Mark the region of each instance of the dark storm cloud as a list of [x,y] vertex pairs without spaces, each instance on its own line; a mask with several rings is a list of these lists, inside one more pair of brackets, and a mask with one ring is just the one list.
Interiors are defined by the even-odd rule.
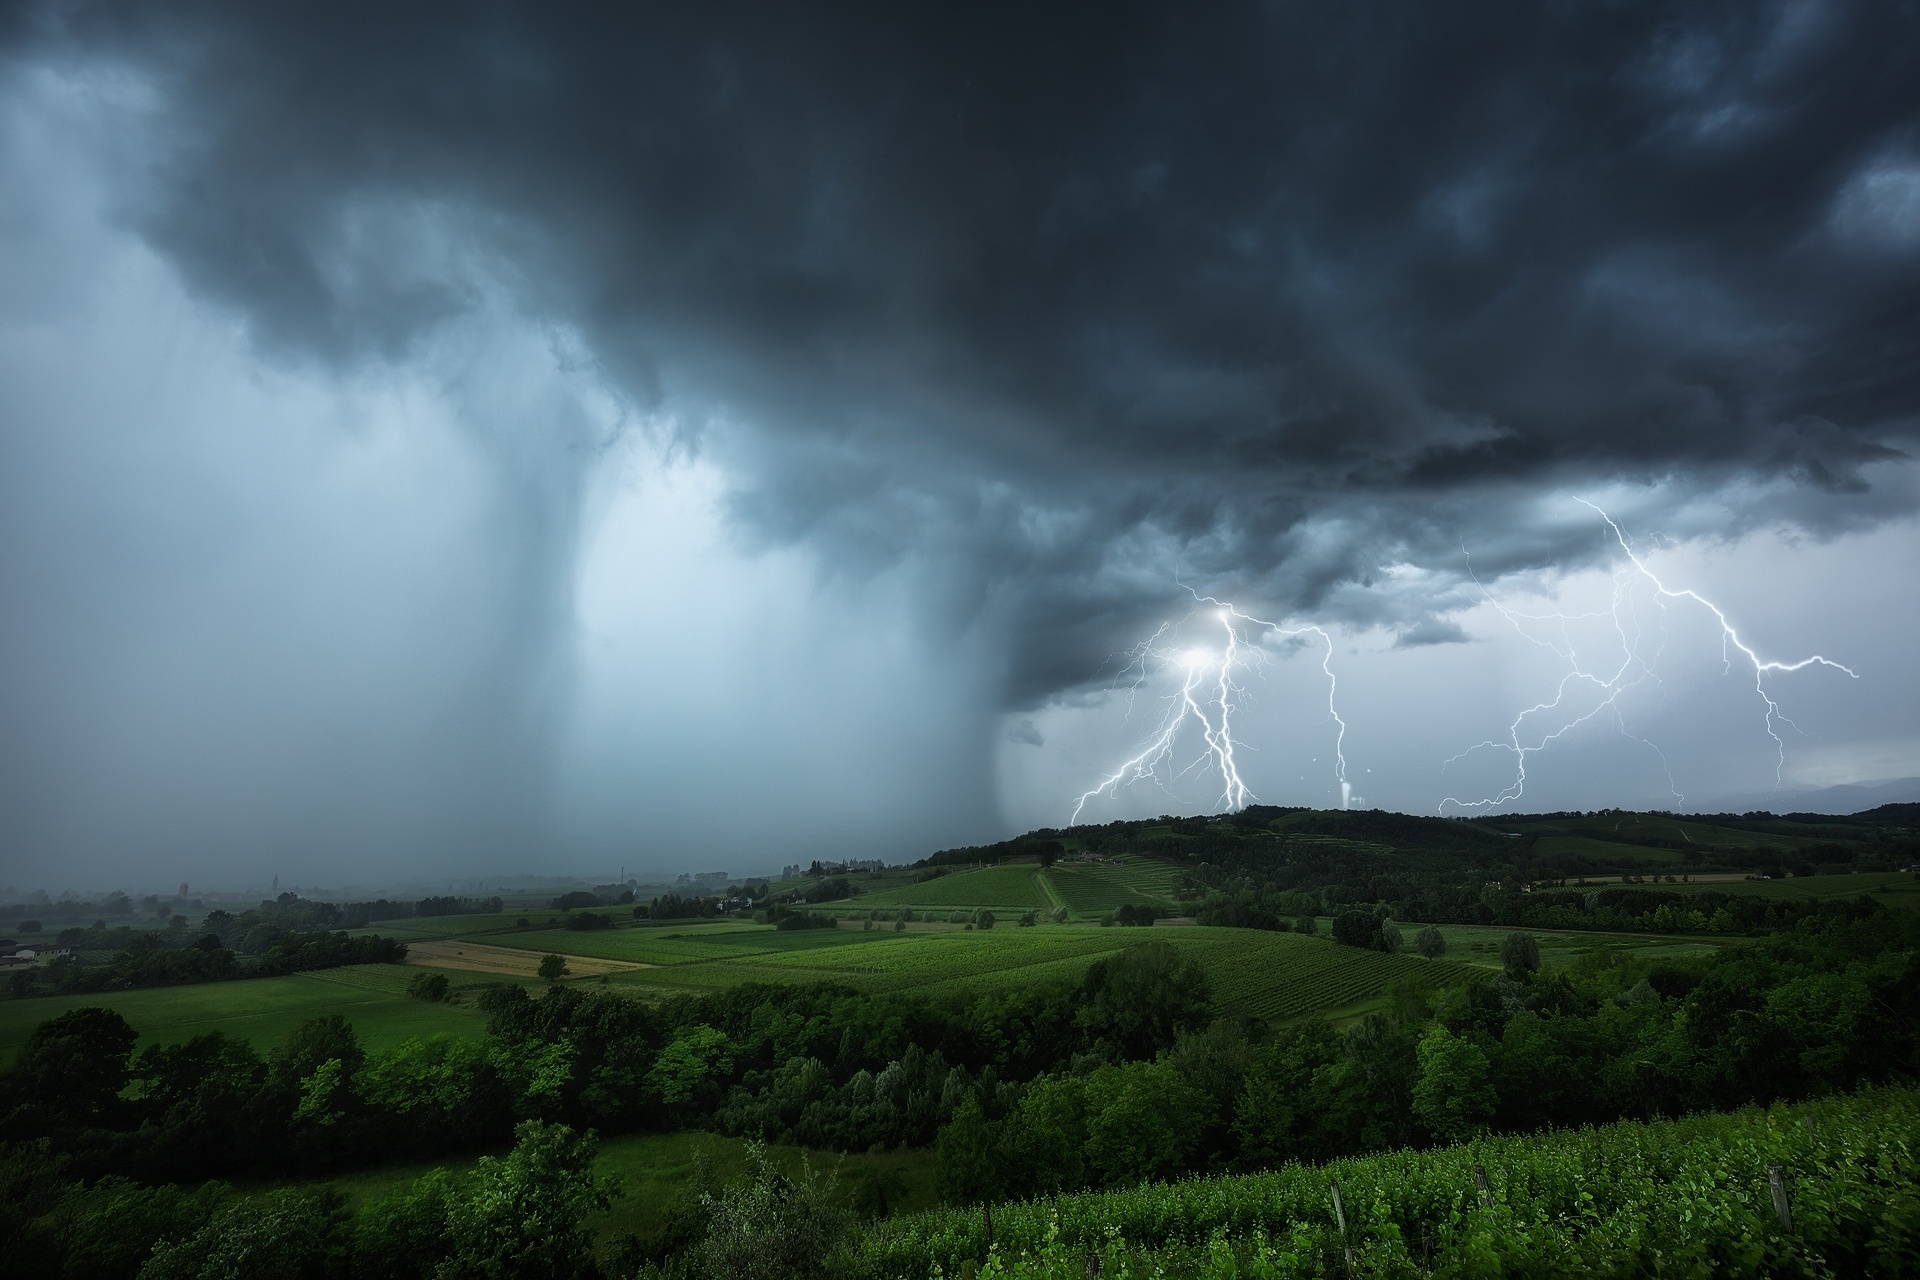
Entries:
[[[204,292],[242,310],[264,349],[341,366],[400,360],[489,287],[529,313],[576,326],[625,392],[701,431],[738,478],[733,511],[762,538],[809,541],[854,574],[902,557],[921,563],[931,617],[950,627],[992,617],[1015,637],[1005,696],[1021,705],[1084,680],[1185,582],[1396,629],[1406,646],[1451,641],[1463,544],[1484,575],[1597,554],[1593,529],[1538,519],[1542,492],[1613,482],[1659,484],[1674,499],[1726,490],[1735,527],[1781,518],[1822,534],[1908,510],[1906,490],[1872,482],[1872,465],[1904,455],[1920,423],[1920,38],[1912,5],[1564,5],[912,6],[309,6],[185,4],[34,9],[15,23],[21,57],[132,67],[156,86],[155,153],[120,192],[126,216]],[[1402,561],[1449,571],[1419,591],[1390,589],[1380,574]]]

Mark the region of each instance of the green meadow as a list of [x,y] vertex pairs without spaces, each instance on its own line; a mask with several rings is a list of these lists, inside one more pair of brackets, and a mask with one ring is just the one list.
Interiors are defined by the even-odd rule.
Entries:
[[[470,1002],[429,1004],[405,995],[405,983],[422,970],[415,966],[367,965],[294,975],[66,997],[52,996],[0,1002],[0,1058],[8,1061],[40,1022],[79,1006],[113,1007],[141,1034],[142,1043],[174,1043],[215,1029],[246,1040],[264,1052],[297,1026],[315,1017],[337,1014],[347,1017],[368,1049],[391,1048],[409,1038],[440,1033],[475,1039],[484,1034],[484,1020]],[[449,974],[458,985],[471,980],[471,974]]]

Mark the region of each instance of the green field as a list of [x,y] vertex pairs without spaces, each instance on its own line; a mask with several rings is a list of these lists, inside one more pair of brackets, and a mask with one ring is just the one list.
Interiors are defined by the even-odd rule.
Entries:
[[1046,874],[1059,897],[1076,917],[1089,917],[1105,914],[1123,905],[1145,905],[1168,909],[1174,906],[1173,890],[1176,872],[1170,864],[1146,857],[1119,857],[1108,863],[1077,862],[1058,864]]
[[[1705,955],[1721,944],[1704,940],[1657,935],[1581,932],[1529,929],[1539,945],[1544,969],[1550,970],[1568,965],[1587,955],[1603,951],[1619,951],[1638,957]],[[1446,960],[1499,969],[1499,946],[1513,930],[1502,927],[1438,925],[1447,945]],[[1400,926],[1409,946],[1415,933],[1425,926],[1405,922]]]
[[1533,851],[1542,858],[1566,857],[1612,865],[1623,863],[1677,864],[1682,860],[1679,851],[1616,843],[1581,835],[1549,835],[1538,838]]
[[963,910],[983,907],[999,912],[1049,911],[1063,905],[1076,920],[1106,915],[1121,905],[1153,906],[1173,910],[1176,868],[1158,859],[1136,855],[1119,855],[1107,861],[1066,861],[1044,870],[1035,862],[1020,862],[956,872],[927,881],[885,881],[881,889],[858,896],[850,905],[857,909]]
[[[464,917],[474,931],[464,936],[446,918],[430,921],[433,940],[509,948],[533,958],[549,953],[650,966],[570,980],[650,998],[721,991],[747,983],[834,983],[865,991],[960,995],[1048,980],[1077,980],[1093,962],[1150,939],[1174,945],[1206,967],[1221,1008],[1281,1021],[1317,1012],[1348,1016],[1378,1000],[1388,983],[1407,975],[1450,986],[1497,964],[1506,929],[1442,925],[1449,949],[1444,962],[1339,947],[1324,937],[1166,924],[1151,931],[1080,924],[964,930],[946,924],[864,928],[843,921],[838,928],[790,931],[733,920],[638,923],[600,931],[524,930],[497,917]],[[421,966],[359,966],[280,978],[0,1003],[0,1055],[10,1056],[38,1021],[80,1004],[117,1007],[147,1040],[173,1041],[217,1027],[267,1048],[303,1020],[335,1012],[351,1019],[371,1049],[423,1034],[480,1035],[483,1022],[470,1004],[434,1005],[407,998],[403,987]],[[1049,876],[1066,898],[1086,888],[1075,910],[1090,910],[1118,896],[1171,888],[1172,869],[1149,859],[1134,859],[1079,881],[1075,864],[1045,872],[1022,863],[928,881],[934,886],[992,874],[1000,885]],[[1548,967],[1562,966],[1599,949],[1619,949],[1642,955],[1700,954],[1712,943],[1667,937],[1535,930]],[[1913,877],[1826,877],[1822,892],[1846,897],[1871,885],[1904,890]],[[472,988],[503,979],[494,974],[449,970],[457,988]],[[1805,881],[1733,882],[1754,889],[1810,885]],[[1418,925],[1403,925],[1409,943]]]
[[[368,1049],[390,1048],[411,1037],[442,1033],[476,1039],[484,1033],[484,1020],[471,1003],[431,1004],[404,995],[404,986],[421,969],[410,966],[365,965],[287,976],[65,997],[53,996],[0,1002],[0,1059],[10,1060],[38,1023],[75,1007],[102,1006],[117,1009],[142,1036],[142,1044],[178,1042],[215,1029],[245,1039],[264,1052],[304,1020],[337,1013],[349,1018]],[[473,975],[449,974],[459,984]]]
[[1824,900],[1848,900],[1868,894],[1892,906],[1920,907],[1920,877],[1911,872],[1878,872],[1835,875],[1821,875],[1761,880],[1701,880],[1622,887],[1672,892],[1718,892],[1794,901],[1807,899]]
[[999,911],[1051,910],[1053,901],[1036,879],[1043,873],[1037,864],[1018,863],[950,873],[924,882],[905,884],[861,896],[849,905],[861,908],[894,908],[901,907],[951,909],[983,907]]
[[[734,927],[734,942],[716,930],[701,944],[736,952],[615,975],[608,980],[619,989],[660,994],[717,990],[748,982],[834,982],[865,991],[963,994],[1050,979],[1076,980],[1092,962],[1149,939],[1167,942],[1200,962],[1210,974],[1221,1007],[1281,1020],[1319,1011],[1347,1010],[1377,997],[1394,978],[1413,973],[1446,983],[1463,981],[1471,971],[1460,965],[1339,947],[1322,937],[1218,928],[1163,926],[1148,933],[1134,929],[1050,925],[1027,929],[1000,927],[991,931],[854,929],[780,934],[767,927]],[[596,955],[612,955],[620,935],[595,934]],[[767,948],[752,954],[738,954],[758,940]]]
[[[1696,820],[1650,814],[1622,814],[1616,813],[1511,824],[1499,823],[1502,828],[1533,833],[1542,837],[1577,836],[1604,842],[1617,842],[1622,837],[1674,840],[1709,851],[1718,846],[1745,848],[1757,846],[1789,851],[1838,839],[1837,829],[1786,823],[1771,823],[1761,830],[1736,829]],[[1654,849],[1641,848],[1642,854],[1662,852]]]

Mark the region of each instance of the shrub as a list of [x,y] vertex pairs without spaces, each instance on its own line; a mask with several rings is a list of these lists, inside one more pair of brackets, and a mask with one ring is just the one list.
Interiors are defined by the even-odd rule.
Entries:
[[407,991],[410,996],[429,1002],[445,1002],[450,996],[450,981],[446,974],[424,972],[414,976],[408,984]]

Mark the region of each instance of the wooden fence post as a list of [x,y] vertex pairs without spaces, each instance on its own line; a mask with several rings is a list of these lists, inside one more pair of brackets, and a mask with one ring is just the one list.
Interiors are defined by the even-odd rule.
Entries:
[[1330,1181],[1332,1201],[1341,1238],[1344,1257],[1349,1275],[1353,1274],[1355,1268],[1354,1251],[1348,1240],[1347,1226],[1340,1188],[1336,1178]]
[[1785,1183],[1783,1167],[1777,1163],[1770,1163],[1767,1167],[1768,1180],[1773,1206],[1784,1230],[1790,1234],[1793,1230],[1790,1205]]
[[992,1253],[993,1243],[993,1227],[991,1205],[983,1205],[983,1214],[986,1244],[988,1253]]
[[1085,1254],[1083,1272],[1085,1280],[1095,1280],[1101,1270],[1101,1259],[1097,1253],[1090,1251]]
[[1477,1162],[1472,1165],[1472,1177],[1481,1197],[1484,1207],[1491,1210],[1494,1205],[1486,1172],[1483,1166]]

